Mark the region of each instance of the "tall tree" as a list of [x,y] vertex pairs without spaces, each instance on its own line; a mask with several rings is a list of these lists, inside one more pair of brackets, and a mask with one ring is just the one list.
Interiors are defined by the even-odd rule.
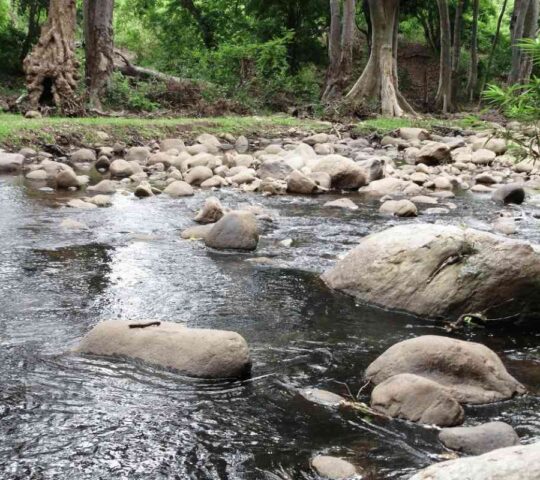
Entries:
[[451,27],[448,0],[437,0],[437,4],[439,9],[440,25],[441,38],[439,80],[439,84],[436,99],[436,103],[437,107],[442,109],[444,113],[454,110],[454,103],[452,87],[452,60]]
[[394,51],[395,47],[396,24],[399,20],[399,0],[369,0],[372,28],[372,47],[369,60],[361,76],[346,97],[346,101],[354,108],[369,105],[374,101],[380,105],[380,109],[383,115],[394,117],[400,117],[406,114],[414,114],[414,110],[403,97],[399,91]]
[[39,41],[24,61],[24,67],[30,104],[35,108],[41,103],[51,103],[67,114],[74,113],[79,109],[79,103],[76,98],[75,92],[78,79],[78,63],[75,53],[76,7],[76,0],[50,0],[48,18],[42,29]]
[[473,17],[471,33],[470,56],[470,60],[466,90],[469,101],[473,101],[476,92],[478,80],[478,30],[479,10],[480,0],[473,0]]
[[462,23],[463,13],[467,6],[467,0],[458,0],[455,11],[453,35],[452,56],[451,80],[452,82],[452,97],[455,103],[458,94],[459,80],[458,75],[461,55]]
[[536,37],[538,29],[538,20],[540,8],[540,0],[515,0],[514,9],[511,24],[512,50],[512,65],[508,80],[509,84],[521,83],[525,83],[529,80],[532,68],[532,63],[530,58],[520,47],[519,42],[524,39]]
[[113,22],[114,0],[84,0],[84,27],[85,49],[86,62],[85,66],[86,82],[88,92],[89,102],[91,106],[100,110],[102,107],[100,98],[107,88],[114,67],[113,56],[114,47],[113,36]]
[[480,91],[483,91],[487,83],[490,74],[493,61],[497,47],[500,36],[500,33],[502,24],[508,3],[508,0],[504,0],[498,19],[495,34],[492,42],[492,46],[488,60],[487,66],[485,70],[481,86]]
[[329,66],[327,71],[326,84],[324,92],[322,96],[323,100],[328,101],[336,98],[340,96],[349,81],[352,72],[356,6],[356,0],[345,0],[343,4],[343,15],[341,15],[340,0],[330,0],[330,7],[331,19],[329,39]]

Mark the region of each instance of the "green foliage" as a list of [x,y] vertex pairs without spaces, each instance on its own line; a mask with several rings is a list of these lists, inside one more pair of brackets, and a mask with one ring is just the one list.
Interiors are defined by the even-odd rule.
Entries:
[[17,74],[21,72],[22,67],[20,59],[20,54],[24,40],[24,34],[18,29],[8,22],[3,29],[0,29],[0,46],[9,45],[11,48],[0,48],[0,70],[5,73]]
[[112,78],[110,87],[107,97],[107,103],[114,108],[125,108],[135,111],[155,111],[160,107],[159,103],[151,100],[151,97],[156,94],[156,90],[160,90],[165,88],[161,82],[144,82],[140,81],[136,83],[125,77],[120,72],[114,72]]

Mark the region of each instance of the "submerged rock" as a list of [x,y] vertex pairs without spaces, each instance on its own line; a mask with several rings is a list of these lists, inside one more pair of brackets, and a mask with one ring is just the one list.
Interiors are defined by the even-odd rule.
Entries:
[[366,185],[366,178],[363,169],[351,159],[338,155],[327,155],[317,162],[313,168],[313,172],[321,172],[329,174],[331,178],[331,187],[335,189],[350,190],[357,189]]
[[213,227],[213,224],[209,224],[207,225],[202,225],[190,227],[181,232],[181,239],[192,240],[205,240],[208,234]]
[[412,374],[406,373],[392,376],[375,387],[371,396],[371,407],[392,417],[401,418],[424,424],[433,424],[439,426],[453,426],[463,424],[464,412],[458,401],[440,384],[427,378]]
[[203,207],[194,218],[194,221],[198,223],[203,224],[215,223],[223,217],[224,213],[223,208],[219,200],[215,196],[207,198]]
[[15,154],[0,152],[0,173],[11,173],[20,171],[23,165],[25,157],[20,154]]
[[416,217],[418,214],[418,210],[415,204],[408,200],[402,199],[404,200],[388,200],[382,204],[379,210],[381,213],[393,215],[400,217]]
[[408,480],[536,480],[540,479],[540,442],[530,445],[504,448],[495,450],[480,456],[456,459],[433,465],[419,472]]
[[365,377],[377,385],[396,375],[405,374],[414,374],[438,383],[453,397],[461,403],[474,404],[484,404],[511,398],[515,395],[525,393],[525,388],[507,372],[501,360],[492,350],[478,343],[468,342],[440,336],[423,336],[399,342],[391,347],[367,367]]
[[335,457],[323,455],[318,455],[311,460],[311,465],[312,467],[318,475],[326,479],[333,480],[340,480],[353,479],[358,473],[354,465],[342,459]]
[[152,322],[144,324],[126,321],[105,321],[96,325],[82,340],[76,351],[80,353],[107,356],[119,356],[139,359],[152,364],[174,369],[192,376],[210,378],[242,377],[248,374],[251,364],[248,346],[244,338],[235,332],[205,329],[191,329],[172,322]]
[[163,192],[165,194],[171,197],[176,198],[186,196],[190,196],[194,195],[194,191],[192,187],[187,183],[183,181],[179,180],[178,181],[174,181],[167,186]]
[[332,268],[322,275],[323,281],[331,288],[342,291],[366,301],[389,308],[404,310],[424,317],[452,319],[467,313],[481,313],[487,318],[540,318],[540,297],[537,292],[540,281],[540,254],[531,244],[476,230],[450,226],[425,224],[397,226],[363,238],[358,246]]
[[327,202],[322,206],[325,208],[336,208],[352,210],[358,210],[359,208],[353,201],[347,198],[343,198],[332,201]]
[[256,219],[254,215],[248,212],[240,211],[228,213],[219,220],[213,227],[205,238],[205,242],[208,247],[219,249],[254,250],[257,248],[259,237]]
[[486,424],[470,427],[462,427],[446,428],[441,431],[439,435],[439,439],[447,448],[465,453],[471,455],[478,455],[486,453],[496,449],[518,445],[520,444],[520,440],[514,429],[506,423],[502,422],[491,422]]

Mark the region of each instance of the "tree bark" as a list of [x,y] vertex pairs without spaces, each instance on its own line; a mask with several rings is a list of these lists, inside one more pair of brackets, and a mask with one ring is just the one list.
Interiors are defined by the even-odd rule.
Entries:
[[454,104],[452,88],[452,60],[451,37],[451,29],[448,0],[437,0],[437,4],[439,9],[440,25],[441,40],[439,85],[436,100],[436,105],[445,113],[454,110]]
[[59,108],[63,114],[76,114],[80,109],[80,103],[76,96],[79,63],[76,58],[75,52],[76,0],[51,0],[49,8],[48,18],[42,29],[39,41],[24,61],[24,67],[30,105],[35,109],[41,104],[50,103]]
[[353,53],[355,28],[356,0],[345,0],[343,4],[343,14],[341,15],[339,0],[330,0],[331,22],[329,40],[329,58],[330,62],[327,74],[326,86],[322,98],[323,100],[327,101],[335,99],[341,95],[349,82],[352,71],[353,61]]
[[114,65],[113,54],[114,50],[113,33],[113,20],[114,0],[84,0],[84,30],[86,62],[85,66],[86,82],[89,103],[91,107],[101,110],[102,106],[100,97],[104,94],[109,84]]
[[494,55],[496,51],[500,35],[501,26],[505,15],[508,2],[508,0],[504,0],[498,20],[495,35],[492,44],[490,55],[488,60],[488,64],[485,71],[480,91],[483,91],[487,82],[491,71],[491,67],[493,62]]
[[468,75],[468,79],[466,88],[467,94],[467,98],[472,102],[475,96],[478,80],[478,30],[479,8],[480,0],[473,0],[473,19],[471,36],[470,57],[470,61]]
[[536,38],[538,27],[538,21],[540,9],[540,0],[515,0],[514,9],[511,24],[512,52],[512,64],[510,73],[508,79],[508,84],[525,83],[529,81],[532,69],[532,59],[520,48],[519,43],[522,39]]
[[354,109],[370,107],[370,102],[375,102],[383,115],[393,117],[400,117],[406,114],[414,114],[414,111],[399,92],[394,57],[394,50],[395,46],[394,39],[398,17],[399,0],[369,0],[370,9],[373,32],[371,55],[363,73],[346,97],[346,102]]
[[465,8],[466,0],[458,0],[455,13],[454,24],[452,54],[452,62],[451,75],[452,87],[451,85],[453,102],[455,103],[459,87],[459,80],[458,76],[459,72],[459,67],[461,55],[462,20],[463,14]]

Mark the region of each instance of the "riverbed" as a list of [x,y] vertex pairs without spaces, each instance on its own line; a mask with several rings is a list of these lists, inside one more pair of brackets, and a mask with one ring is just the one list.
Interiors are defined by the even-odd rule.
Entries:
[[[371,232],[404,222],[439,222],[487,229],[501,209],[486,196],[467,193],[450,200],[456,207],[447,215],[400,219],[379,215],[378,203],[350,194],[360,210],[348,211],[320,208],[338,195],[265,197],[227,189],[216,192],[198,192],[192,198],[172,199],[161,196],[140,200],[124,192],[113,195],[113,207],[86,211],[67,208],[62,205],[76,194],[45,193],[18,177],[0,176],[0,381],[0,473],[5,479],[315,479],[308,462],[317,452],[340,456],[365,469],[368,479],[401,479],[449,454],[437,441],[437,431],[400,420],[382,421],[358,414],[332,411],[306,404],[295,392],[304,387],[319,387],[345,396],[359,392],[365,367],[393,343],[424,334],[448,335],[442,325],[370,306],[326,289],[317,276]],[[194,327],[234,330],[244,336],[252,349],[253,377],[243,381],[214,381],[194,379],[134,362],[77,356],[69,352],[94,324],[103,319],[168,320]],[[472,329],[454,336],[483,343],[498,352],[511,373],[531,390],[530,395],[491,405],[466,408],[466,426],[493,419],[511,423],[525,444],[540,440],[540,329],[521,326],[502,330]],[[232,208],[258,204],[267,213],[260,222],[262,237],[257,251],[251,255],[208,251],[201,242],[181,240],[180,234],[209,195],[217,196],[224,206]],[[532,197],[522,206],[507,209],[520,219],[518,236],[540,244],[540,198]],[[86,230],[66,230],[59,225],[68,217],[88,225]],[[369,390],[363,390],[358,399],[369,402]],[[251,261],[264,256],[265,262]]]

